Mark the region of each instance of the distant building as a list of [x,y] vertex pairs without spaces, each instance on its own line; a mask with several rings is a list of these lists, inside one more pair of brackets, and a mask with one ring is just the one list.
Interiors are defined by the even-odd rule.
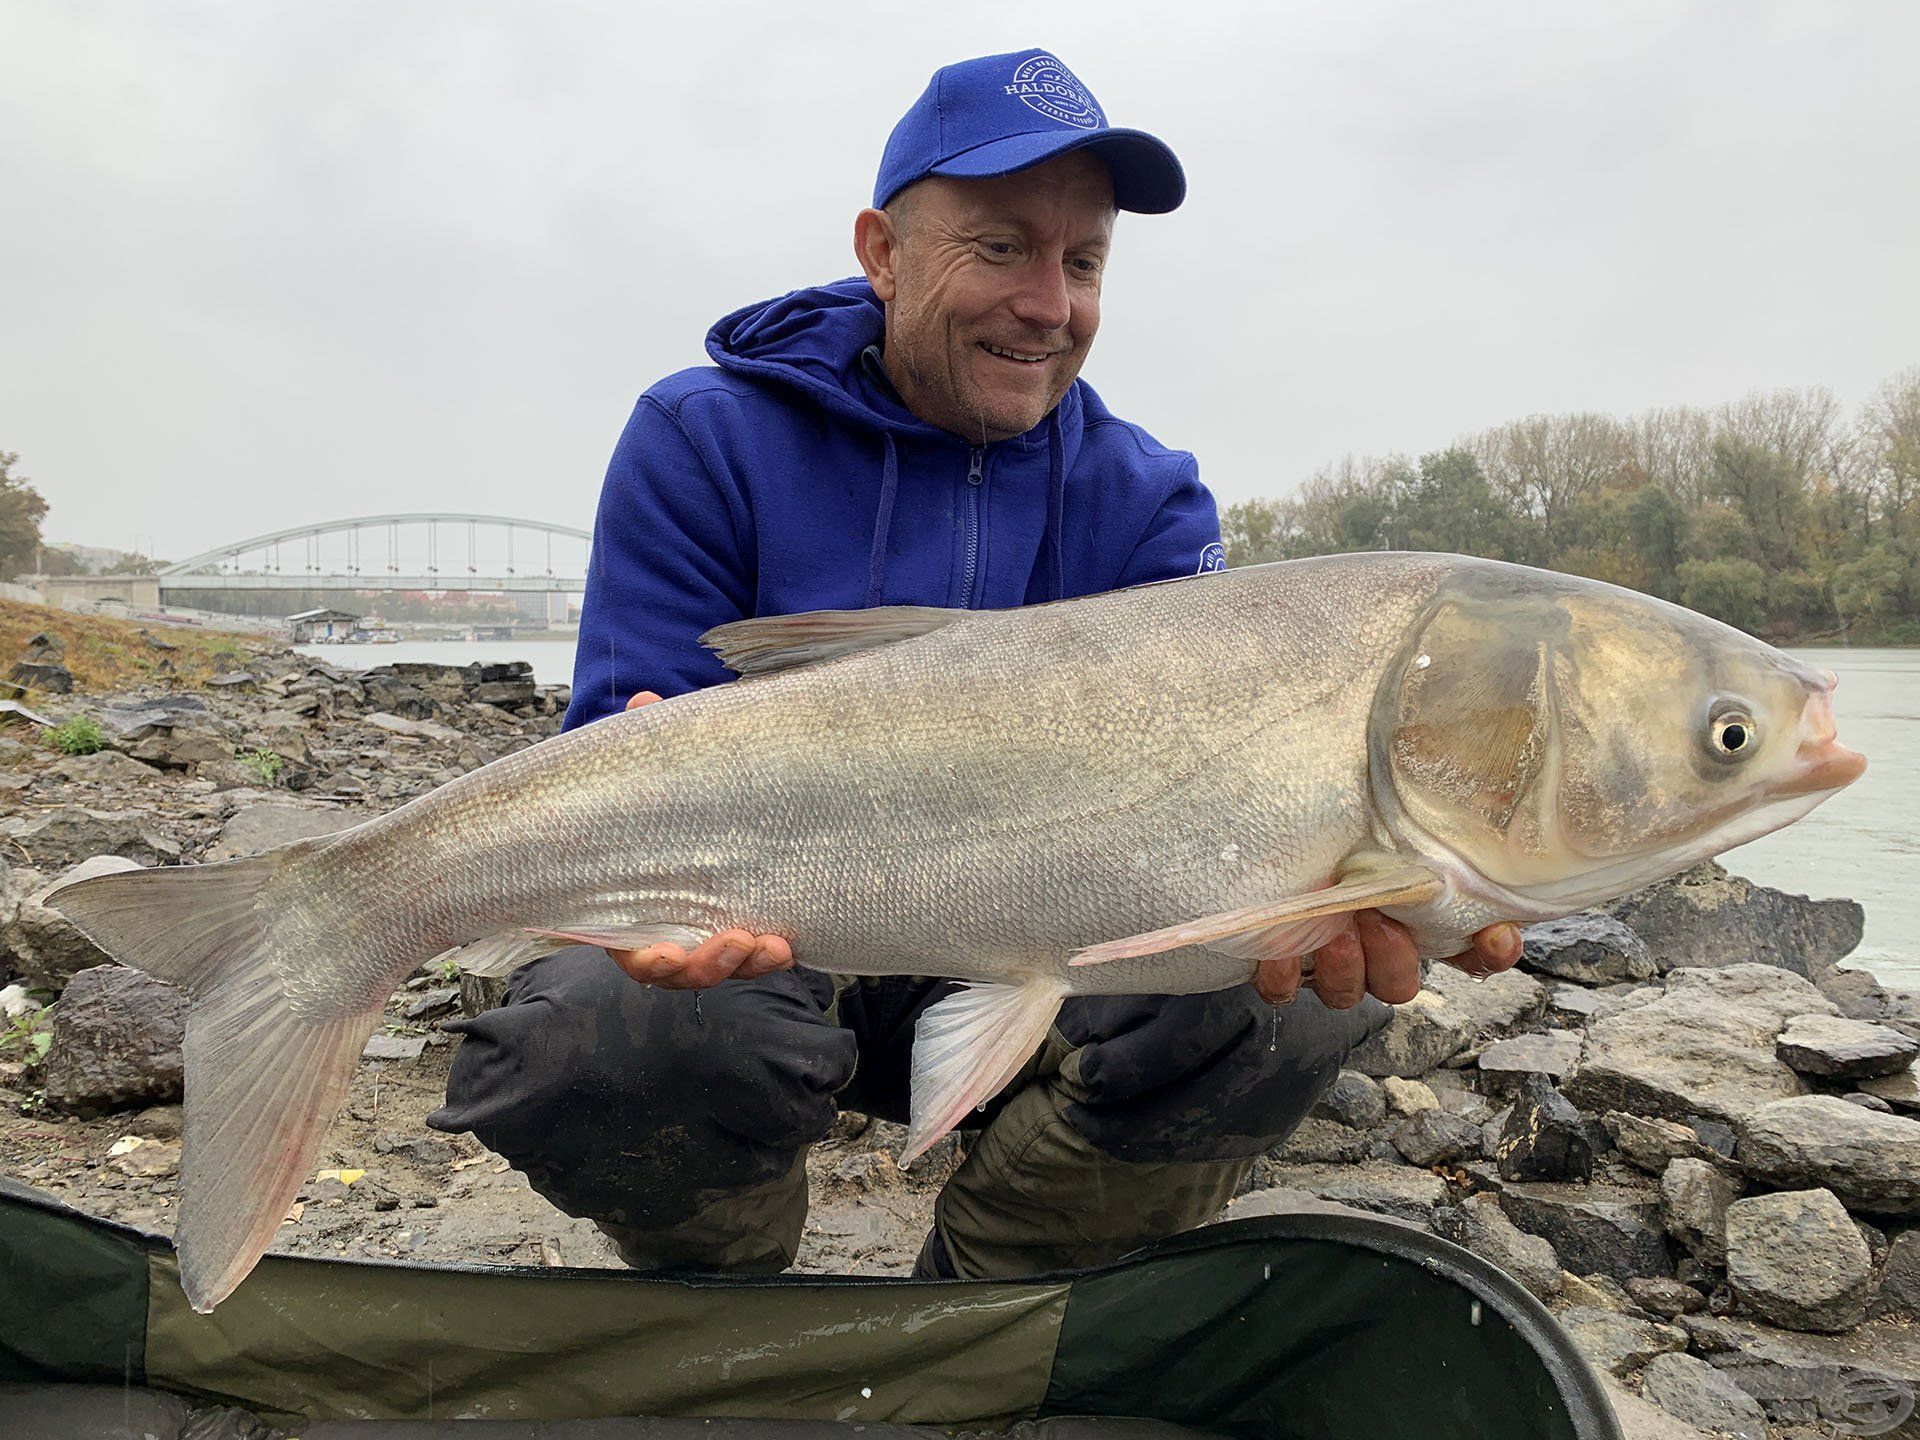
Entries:
[[322,608],[297,613],[286,617],[294,643],[344,642],[351,638],[360,625],[361,616],[338,610]]
[[564,625],[569,621],[566,592],[548,592],[522,591],[513,593],[516,618],[521,629],[538,629],[556,625]]

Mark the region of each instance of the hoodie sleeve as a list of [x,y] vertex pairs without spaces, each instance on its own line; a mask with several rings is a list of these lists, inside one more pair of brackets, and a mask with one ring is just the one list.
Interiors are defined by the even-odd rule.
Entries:
[[1182,577],[1225,567],[1216,501],[1199,479],[1197,460],[1191,454],[1181,454],[1179,472],[1156,513],[1152,517],[1122,571],[1116,588]]
[[648,689],[668,697],[730,680],[734,676],[697,640],[708,628],[749,615],[755,586],[746,512],[738,496],[714,475],[672,413],[650,394],[640,399],[616,447],[601,492],[584,596],[571,700],[562,728],[570,729],[621,711],[632,693]]

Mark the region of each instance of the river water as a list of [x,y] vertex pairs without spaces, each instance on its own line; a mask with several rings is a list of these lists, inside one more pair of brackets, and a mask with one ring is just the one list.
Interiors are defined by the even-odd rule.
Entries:
[[[1870,769],[1863,779],[1792,827],[1730,852],[1721,860],[1730,870],[1779,889],[1821,897],[1851,896],[1865,907],[1867,931],[1853,962],[1871,970],[1886,984],[1920,989],[1920,649],[1808,649],[1794,653],[1841,676],[1834,707],[1842,740],[1870,757]],[[301,648],[352,669],[408,660],[461,665],[475,661],[530,660],[539,683],[570,683],[574,648],[570,639],[549,641],[473,642],[403,642],[387,645],[339,645]]]

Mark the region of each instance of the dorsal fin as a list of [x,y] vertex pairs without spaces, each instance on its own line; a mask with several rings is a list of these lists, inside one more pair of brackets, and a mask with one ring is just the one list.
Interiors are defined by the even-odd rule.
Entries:
[[715,627],[700,637],[702,643],[714,651],[722,662],[742,677],[757,676],[813,664],[927,634],[971,612],[962,609],[895,605],[857,610],[826,610],[746,619]]

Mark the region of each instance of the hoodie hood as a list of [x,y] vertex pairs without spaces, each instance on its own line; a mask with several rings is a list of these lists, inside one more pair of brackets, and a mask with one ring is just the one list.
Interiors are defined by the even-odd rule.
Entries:
[[[865,356],[883,341],[884,307],[864,277],[856,276],[748,305],[719,319],[706,334],[706,350],[723,370],[796,388],[839,417],[877,431],[937,438],[965,446],[966,440],[918,418],[900,400],[881,370]],[[1081,381],[1076,380],[1055,410],[1031,431],[1009,443],[1046,444],[1050,425],[1076,425],[1081,411]]]
[[[878,605],[886,576],[886,557],[898,491],[899,462],[896,436],[917,436],[965,447],[968,441],[920,419],[901,402],[877,361],[884,330],[884,307],[864,277],[854,277],[826,285],[806,288],[732,312],[709,329],[706,344],[709,355],[724,370],[797,389],[835,415],[878,433],[879,496],[872,524],[865,604]],[[1078,378],[1058,405],[1032,430],[1001,444],[1044,447],[1047,458],[1046,523],[1041,550],[1049,598],[1061,598],[1063,583],[1061,536],[1065,478],[1063,427],[1078,426],[1083,409]]]

